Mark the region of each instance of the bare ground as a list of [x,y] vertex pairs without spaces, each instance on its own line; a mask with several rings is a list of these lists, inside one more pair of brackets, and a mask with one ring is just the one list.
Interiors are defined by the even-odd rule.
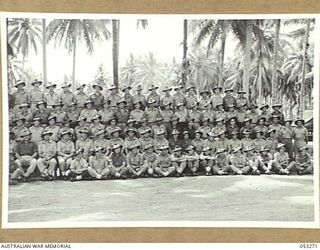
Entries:
[[65,181],[25,183],[9,187],[9,222],[41,222],[45,221],[64,222],[107,221],[141,221],[145,220],[160,221],[314,221],[313,181],[312,176],[216,176],[209,177],[198,176],[198,177],[122,180],[70,182]]

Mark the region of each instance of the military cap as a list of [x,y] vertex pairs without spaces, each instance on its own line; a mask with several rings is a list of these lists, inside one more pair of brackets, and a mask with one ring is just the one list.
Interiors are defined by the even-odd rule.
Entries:
[[52,120],[53,118],[56,122],[56,116],[52,115],[53,116],[48,117],[48,121]]
[[93,151],[96,153],[97,152],[103,151],[105,149],[101,147],[95,147]]
[[157,102],[157,101],[151,98],[149,100],[148,98],[147,104],[153,104]]
[[196,150],[195,149],[195,147],[193,145],[189,145],[186,149],[186,151]]
[[114,85],[112,85],[108,87],[108,91],[109,90],[117,89],[118,88]]
[[42,82],[43,81],[36,79],[35,78],[31,84],[33,86],[36,84],[40,84],[41,86]]
[[20,133],[20,137],[24,137],[28,136],[32,134],[29,130],[24,131],[21,135]]
[[181,147],[177,145],[177,147],[176,145],[174,149],[172,149],[172,152],[178,152],[182,151],[182,148]]
[[118,148],[122,148],[122,145],[118,144],[114,144],[112,148],[112,150],[114,150]]
[[273,107],[281,107],[283,106],[279,103],[276,103],[271,106]]
[[20,105],[19,108],[20,109],[24,108],[28,108],[31,106],[27,103],[24,103]]
[[211,150],[212,149],[208,146],[207,146],[203,148],[202,151],[202,152],[206,152]]
[[166,92],[173,90],[171,89],[173,88],[171,88],[167,86],[168,87],[166,87],[161,91]]
[[41,137],[45,137],[43,136],[48,135],[52,136],[54,134],[52,132],[48,131],[43,131],[41,135]]
[[47,103],[45,101],[41,101],[37,103],[36,106],[38,109],[40,105],[45,105],[43,106],[47,107]]
[[16,122],[20,120],[23,120],[24,123],[26,119],[24,117],[20,116],[18,118],[17,116],[14,120],[14,122]]
[[17,87],[21,85],[26,86],[26,85],[25,81],[19,80],[18,80],[14,86]]
[[305,121],[303,118],[297,118],[294,123],[297,124],[300,120],[304,125]]
[[233,148],[232,153],[235,153],[241,150],[242,148],[243,147],[238,147],[240,146]]
[[156,133],[156,135],[160,135],[165,134],[165,131],[163,129],[159,129]]
[[75,155],[78,155],[83,153],[84,151],[84,149],[82,148],[80,148],[75,151]]
[[268,148],[264,146],[260,148],[259,152],[262,152],[269,151],[269,148]]
[[47,89],[51,87],[56,88],[57,84],[52,84],[54,83],[49,82],[47,86],[45,88]]
[[160,88],[159,87],[154,85],[151,85],[148,90],[150,91],[156,89]]
[[57,103],[56,103],[51,106],[54,107],[61,106],[61,108],[64,104],[61,102]]
[[239,94],[243,94],[248,93],[246,91],[242,90],[238,90],[237,93]]
[[269,106],[268,104],[262,104],[260,107],[260,109],[262,109],[266,107],[268,110]]
[[178,131],[178,130],[174,129],[171,134],[172,135],[177,135],[181,133]]
[[101,115],[98,114],[94,116],[91,120],[92,121],[96,120],[100,120],[101,119]]
[[248,145],[249,146],[244,147],[243,151],[246,152],[253,150],[253,148],[252,147]]
[[92,88],[94,88],[94,89],[98,87],[100,90],[103,90],[103,87],[99,84],[94,84],[93,83]]
[[109,133],[112,135],[116,132],[121,132],[121,129],[120,128],[116,128]]
[[280,142],[277,146],[277,149],[279,149],[286,146],[285,144],[281,143]]
[[299,148],[298,151],[300,152],[304,150],[307,150],[309,148],[307,146],[303,146]]
[[161,145],[159,149],[160,150],[165,150],[170,148],[166,145]]
[[277,129],[271,129],[269,130],[268,130],[267,134],[269,134],[277,131],[275,130]]
[[146,150],[154,147],[153,144],[149,144],[151,143],[147,144],[144,148],[144,150]]
[[71,136],[72,133],[70,131],[66,130],[64,131],[59,135],[62,137],[67,134],[69,134]]
[[80,90],[81,88],[85,88],[86,84],[83,84],[79,85],[76,89],[76,90]]
[[227,88],[224,92],[226,93],[229,92],[233,92],[234,90],[230,88],[228,90]]
[[62,88],[70,88],[71,86],[72,85],[65,82],[61,87]]
[[34,117],[33,120],[34,121],[39,121],[39,123],[42,119],[38,117]]
[[86,106],[89,104],[93,104],[94,102],[92,100],[88,100],[83,104]]
[[220,89],[220,92],[222,90],[222,86],[215,86],[214,88],[213,86],[213,91],[217,89]]
[[127,148],[131,150],[134,148],[140,148],[140,144],[136,143],[132,145]]
[[81,129],[79,132],[79,133],[84,134],[89,134],[89,131],[86,129]]
[[77,121],[79,122],[80,121],[86,121],[87,119],[87,118],[80,116]]
[[223,148],[219,148],[216,150],[216,154],[219,154],[225,152],[225,149]]
[[195,87],[193,86],[188,86],[186,89],[187,93],[190,89],[195,89]]

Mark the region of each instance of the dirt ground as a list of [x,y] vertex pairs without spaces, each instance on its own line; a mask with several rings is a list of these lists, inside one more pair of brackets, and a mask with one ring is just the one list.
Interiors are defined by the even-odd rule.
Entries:
[[71,182],[66,181],[23,183],[9,188],[9,222],[41,222],[45,221],[64,222],[107,221],[139,221],[143,220],[164,221],[313,221],[314,214],[313,203],[313,183],[312,176],[215,176],[208,177],[203,176],[196,177],[149,179],[97,181]]

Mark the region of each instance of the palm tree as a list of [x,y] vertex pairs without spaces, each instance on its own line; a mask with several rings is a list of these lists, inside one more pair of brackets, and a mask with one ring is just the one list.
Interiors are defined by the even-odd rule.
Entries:
[[47,63],[46,48],[47,42],[46,25],[46,19],[42,19],[42,39],[43,55],[43,81],[45,86],[47,82]]
[[187,59],[188,41],[188,20],[184,19],[186,20],[183,20],[183,49],[182,66],[183,69],[182,74],[182,85],[184,86],[186,85],[187,77],[188,63]]
[[108,40],[111,35],[109,31],[106,26],[109,20],[96,20],[74,19],[57,19],[50,22],[47,28],[47,39],[49,43],[52,39],[55,41],[55,45],[59,44],[64,46],[69,52],[73,51],[72,84],[74,89],[75,86],[76,62],[77,42],[83,40],[85,43],[90,54],[94,51],[94,42],[99,41]]
[[38,42],[41,42],[41,35],[40,37],[41,30],[40,26],[42,22],[36,19],[20,18],[8,19],[8,42],[11,47],[15,47],[17,50],[17,54],[21,53],[22,57],[22,69],[24,68],[25,60],[26,56],[28,55],[31,48],[37,53],[38,49]]
[[279,37],[281,21],[282,20],[279,19],[275,20],[275,26],[274,45],[273,56],[272,77],[272,103],[277,102],[277,96],[278,98],[277,92],[277,78],[278,80],[277,73],[277,65],[278,59],[279,41]]
[[[120,39],[119,35],[120,31],[120,20],[112,20],[112,45],[113,65],[113,81],[114,85],[118,86],[119,84],[119,45]],[[148,21],[144,19],[138,19],[137,22],[137,28],[141,27],[140,26],[144,29],[147,27],[148,23]]]

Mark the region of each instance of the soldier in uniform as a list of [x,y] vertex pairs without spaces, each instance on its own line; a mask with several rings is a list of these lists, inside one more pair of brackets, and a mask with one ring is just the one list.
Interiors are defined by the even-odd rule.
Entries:
[[105,149],[106,153],[107,156],[109,154],[110,144],[109,146],[109,142],[106,138],[105,140],[105,130],[103,129],[98,131],[97,130],[96,136],[97,138],[93,140],[93,148],[101,147]]
[[265,125],[266,119],[266,117],[259,117],[258,121],[257,119],[257,124],[254,128],[254,132],[258,131],[262,131],[263,132],[263,136],[266,137],[268,131],[268,127]]
[[207,118],[209,119],[209,123],[212,124],[213,124],[215,117],[215,111],[212,109],[211,102],[207,102],[209,103],[204,104],[204,108],[205,108],[202,112],[202,118]]
[[237,125],[237,122],[236,117],[230,117],[227,121],[226,129],[227,135],[230,139],[232,137],[232,133],[234,132],[239,133],[239,129]]
[[66,171],[70,168],[71,164],[74,154],[75,150],[75,146],[73,142],[71,140],[71,133],[68,131],[64,131],[61,135],[61,139],[57,144],[57,157],[61,174],[62,176],[66,176]]
[[57,164],[56,157],[57,151],[57,147],[56,142],[55,142],[49,138],[52,136],[52,132],[48,131],[44,131],[42,135],[43,141],[39,142],[38,149],[39,159],[38,157],[37,165],[42,177],[46,180],[52,180],[55,170]]
[[147,167],[147,173],[151,176],[153,176],[156,166],[155,164],[158,157],[158,155],[154,153],[154,151],[153,144],[148,144],[144,146],[143,159],[144,157],[144,165],[148,166]]
[[268,148],[266,147],[264,147],[259,150],[260,153],[257,158],[258,168],[260,172],[267,174],[271,174],[271,173],[273,166],[273,157],[271,153],[270,153]]
[[236,106],[248,106],[249,104],[248,99],[244,96],[246,93],[246,91],[242,90],[238,90],[237,94],[238,94],[236,98]]
[[29,111],[29,107],[30,107],[28,103],[24,103],[19,106],[19,111],[17,111],[17,116],[20,117],[24,117],[25,119],[25,125],[29,127],[33,119],[33,116],[30,110]]
[[251,167],[249,166],[245,156],[241,151],[241,147],[235,147],[232,152],[231,156],[230,157],[230,170],[232,173],[241,175],[243,174],[247,174],[251,171]]
[[247,116],[247,112],[246,108],[247,108],[246,104],[238,104],[237,107],[238,110],[236,114],[237,122],[238,126],[240,127],[244,126],[244,122]]
[[89,159],[89,166],[87,169],[90,176],[95,179],[99,180],[103,179],[105,180],[111,172],[109,168],[109,161],[107,157],[103,154],[103,151],[104,149],[100,147],[94,149],[94,156],[91,156]]
[[75,103],[77,104],[77,108],[79,111],[80,112],[85,108],[85,104],[88,100],[89,99],[88,95],[84,92],[84,89],[86,85],[84,84],[83,84],[78,87],[75,89],[79,92],[75,95],[74,100],[75,98]]
[[227,138],[226,137],[226,131],[219,131],[215,134],[217,135],[216,142],[217,149],[218,148],[224,148],[227,153],[229,153],[229,142]]
[[187,125],[183,130],[184,131],[188,131],[189,135],[190,135],[190,139],[194,139],[195,133],[196,130],[194,125],[194,121],[193,119],[189,119]]
[[163,119],[163,124],[165,125],[166,129],[166,131],[170,129],[169,127],[170,127],[171,118],[174,114],[173,110],[171,108],[171,103],[168,103],[164,104],[161,111],[160,110],[160,115]]
[[101,116],[101,123],[105,125],[109,123],[111,118],[115,117],[114,116],[114,112],[110,109],[110,100],[105,100],[103,104],[101,105],[103,105],[103,109],[102,109],[98,111],[98,115]]
[[308,147],[303,146],[299,148],[298,152],[295,157],[295,163],[290,166],[290,169],[288,166],[287,169],[289,172],[298,171],[298,174],[312,174],[313,172],[313,163],[311,159],[309,154],[306,152],[307,148]]
[[273,156],[276,151],[277,147],[277,146],[279,142],[276,136],[276,130],[274,129],[270,129],[267,134],[268,136],[267,141],[266,139],[267,146],[269,150],[269,151],[272,155]]
[[269,110],[268,112],[269,106],[268,104],[262,104],[260,108],[260,117],[265,117],[267,122],[268,120],[269,122],[270,115]]
[[180,128],[184,128],[186,125],[186,123],[188,119],[186,109],[183,103],[177,103],[176,106],[177,110],[175,112],[175,117],[176,115],[179,119],[179,126]]
[[279,120],[280,124],[283,124],[284,120],[284,116],[282,112],[280,110],[282,106],[281,104],[277,103],[272,105],[273,110],[270,115],[272,116],[270,117],[274,117],[277,116]]
[[133,96],[130,94],[131,86],[127,86],[129,85],[123,87],[122,91],[124,94],[123,99],[126,100],[126,106],[129,111],[131,111],[133,108]]
[[241,140],[238,139],[238,132],[236,131],[232,131],[230,134],[231,140],[230,138],[228,145],[229,143],[229,152],[234,152],[232,151],[236,148],[242,148],[242,144]]
[[75,103],[70,103],[68,107],[68,109],[67,113],[68,119],[70,122],[70,126],[71,128],[75,128],[77,121],[80,115],[80,111],[77,108],[77,104]]
[[109,168],[112,176],[116,177],[114,178],[119,178],[126,179],[127,177],[128,170],[126,166],[127,166],[127,161],[125,156],[122,151],[122,146],[119,144],[114,144],[112,148],[112,152],[109,158]]
[[181,130],[181,128],[180,128],[178,123],[179,119],[176,115],[173,115],[171,118],[171,123],[167,131],[169,136],[171,135],[174,130],[176,130],[180,132]]
[[160,147],[164,145],[168,146],[169,148],[169,143],[167,139],[165,137],[165,131],[162,129],[158,130],[155,134],[156,134],[156,138],[154,140],[154,147],[156,152],[158,152]]
[[116,129],[120,129],[118,130],[122,132],[122,130],[117,124],[117,120],[114,116],[112,119],[111,117],[110,123],[106,128],[106,135],[109,140],[112,136],[111,137],[111,132],[115,130]]
[[167,137],[167,128],[163,123],[163,119],[160,115],[152,122],[155,124],[151,125],[151,128],[153,132],[153,134],[157,134],[155,133],[160,130],[166,131],[165,132],[164,136]]
[[59,103],[61,102],[61,98],[60,94],[55,91],[57,85],[49,82],[47,86],[45,88],[49,90],[47,91],[49,92],[45,93],[45,100],[47,104],[47,108],[50,110],[52,109],[54,104]]
[[142,86],[140,85],[138,85],[136,89],[136,95],[133,96],[133,102],[138,103],[136,102],[140,102],[141,104],[141,109],[144,110],[145,110],[146,104],[146,98],[142,93]]
[[294,159],[293,156],[293,141],[292,143],[293,135],[293,130],[291,126],[292,122],[292,120],[290,119],[285,119],[284,121],[284,125],[281,130],[280,133],[280,140],[284,145],[285,143],[286,150],[289,156],[290,160],[290,161]]
[[105,100],[105,98],[103,94],[100,92],[104,89],[103,88],[101,85],[97,84],[93,84],[92,86],[94,90],[94,92],[95,93],[91,94],[90,99],[93,103],[93,107],[98,111],[102,109],[102,106]]
[[212,131],[226,131],[227,129],[225,122],[225,119],[221,117],[218,117],[215,122],[215,126],[212,129]]
[[257,110],[258,106],[256,104],[252,104],[250,107],[250,111],[247,113],[247,117],[251,119],[252,120],[252,124],[257,124],[259,116],[259,114]]
[[64,83],[61,87],[63,91],[62,91],[61,95],[61,99],[64,109],[64,111],[68,111],[69,105],[75,101],[74,95],[70,90],[71,84]]
[[40,101],[35,105],[36,109],[33,114],[33,117],[37,117],[41,119],[41,124],[44,125],[48,123],[48,117],[50,116],[50,112],[47,108],[47,106],[46,102],[42,101]]
[[86,107],[80,112],[80,116],[86,118],[86,120],[88,124],[89,126],[93,116],[94,118],[97,114],[97,110],[93,108],[93,102],[92,100],[88,100],[84,103],[84,107]]
[[180,141],[179,137],[180,132],[179,131],[175,129],[175,130],[172,131],[171,136],[169,140],[169,146],[170,150],[172,150],[177,146],[179,146],[180,148],[181,140]]
[[239,132],[241,135],[243,131],[246,130],[250,131],[251,135],[252,134],[254,133],[252,125],[252,119],[248,117],[246,118],[245,118],[243,122],[243,126],[240,128]]
[[29,130],[32,134],[31,135],[31,141],[36,143],[37,146],[42,139],[41,135],[44,130],[44,128],[40,126],[40,123],[41,119],[37,117],[36,116],[33,120],[33,126],[30,127]]
[[242,146],[240,147],[244,148],[249,147],[254,149],[254,141],[250,138],[251,134],[249,130],[244,130],[242,133],[242,138],[241,143],[242,141]]
[[205,104],[209,103],[210,101],[210,91],[205,89],[201,91],[200,90],[200,95],[201,97],[199,101],[199,108],[201,111],[205,109]]
[[64,105],[61,101],[60,103],[56,103],[52,105],[53,110],[50,114],[50,116],[55,116],[56,118],[56,125],[61,126],[68,118],[67,113],[62,110],[62,108]]
[[127,104],[126,100],[122,99],[117,102],[118,108],[118,109],[114,114],[115,118],[116,117],[118,124],[119,128],[120,127],[123,131],[125,127],[129,118],[129,112],[126,108],[125,110],[125,105]]
[[185,94],[186,106],[188,108],[193,106],[193,105],[197,106],[197,96],[195,91],[195,87],[194,86],[190,86],[186,88],[186,96]]
[[233,117],[236,117],[237,115],[237,111],[236,113],[235,106],[232,104],[231,103],[228,107],[228,112],[226,112],[226,118],[227,120]]
[[131,146],[135,145],[139,145],[139,148],[141,145],[137,137],[137,132],[135,128],[130,128],[126,130],[126,134],[127,136],[124,141],[124,145],[125,153],[128,154],[130,150]]
[[236,99],[235,98],[232,94],[233,94],[233,89],[226,89],[225,92],[225,96],[223,98],[223,104],[224,110],[229,111],[230,106],[231,106],[235,107],[236,103]]
[[159,111],[157,107],[156,100],[149,98],[147,102],[148,106],[146,109],[145,114],[146,119],[148,120],[152,120],[152,121],[157,117],[159,116]]
[[130,119],[134,119],[137,123],[140,123],[143,119],[145,117],[145,113],[141,108],[142,104],[141,101],[137,100],[135,100],[134,99],[133,104],[134,109],[130,111]]
[[200,127],[200,123],[202,118],[202,113],[199,109],[198,111],[198,105],[196,101],[194,104],[189,104],[191,105],[187,106],[187,115],[189,123],[192,119],[193,123],[193,126],[195,130],[198,130]]
[[183,175],[183,173],[186,167],[187,162],[182,152],[182,148],[181,147],[177,145],[172,150],[171,160],[172,166],[174,166],[176,171],[177,177],[182,177]]
[[85,130],[84,129],[88,131],[89,131],[89,127],[86,122],[86,118],[84,117],[82,117],[80,116],[77,121],[79,123],[78,126],[75,127],[75,133],[76,139],[79,139],[81,136],[81,130]]
[[263,137],[263,132],[261,130],[257,130],[255,134],[256,134],[256,139],[254,139],[253,148],[256,151],[254,152],[259,152],[260,149],[266,147],[267,147],[267,142]]
[[99,115],[97,115],[93,117],[91,121],[92,123],[90,127],[89,126],[91,137],[93,140],[97,138],[97,135],[98,131],[103,130],[105,130],[105,124],[104,126],[101,122],[101,116]]
[[129,172],[132,176],[132,178],[142,177],[141,176],[147,171],[148,167],[145,163],[144,165],[144,158],[142,153],[139,153],[140,145],[138,144],[133,144],[135,145],[131,145],[129,149],[131,151],[128,153],[127,160],[127,167]]
[[79,149],[75,151],[75,160],[74,158],[71,162],[70,169],[71,170],[67,171],[67,175],[69,176],[71,181],[79,181],[87,178],[89,174],[87,170],[88,168],[88,164],[86,160],[83,156],[83,149]]
[[204,170],[205,168],[205,174],[208,176],[212,174],[212,170],[215,159],[214,155],[213,157],[212,149],[209,147],[207,146],[202,149],[202,152],[199,157],[200,161],[200,165]]
[[216,108],[217,105],[221,103],[221,104],[223,103],[222,90],[222,86],[216,86],[214,87],[213,88],[213,94],[211,98],[211,103],[213,108]]
[[76,149],[83,149],[83,156],[88,162],[90,154],[93,150],[93,143],[92,139],[88,138],[89,132],[87,129],[83,129],[79,131],[80,135],[76,141],[75,145]]
[[125,138],[127,133],[127,130],[136,130],[136,121],[133,119],[128,118],[130,119],[127,121],[127,125],[123,131],[122,130],[123,134],[123,138]]
[[170,95],[170,91],[173,89],[169,87],[165,87],[162,91],[166,94],[162,97],[161,96],[160,103],[160,107],[162,108],[166,106],[167,105],[174,104],[174,97]]
[[121,137],[120,139],[120,132],[123,131],[119,128],[118,128],[114,129],[114,130],[110,132],[111,138],[109,141],[111,149],[115,144],[118,144],[122,146],[123,149],[124,145],[124,141]]
[[276,130],[275,132],[275,136],[278,140],[280,137],[280,133],[283,127],[281,127],[283,126],[279,124],[279,117],[277,116],[273,116],[269,119],[271,120],[271,124],[269,126],[269,130],[272,129]]
[[110,102],[110,106],[117,106],[118,101],[121,101],[119,100],[124,99],[118,94],[118,90],[116,86],[115,85],[111,85],[108,89],[108,91],[111,93],[106,94],[106,100],[109,100]]
[[52,141],[56,142],[60,139],[59,138],[60,127],[56,125],[56,117],[54,116],[50,116],[48,119],[48,125],[45,129],[45,130],[50,132],[52,133],[51,140],[54,140]]
[[227,114],[226,113],[223,109],[223,103],[221,102],[222,103],[217,103],[215,107],[215,111],[214,115],[215,119],[219,119],[220,118],[224,120],[228,119],[227,118]]
[[208,137],[208,133],[212,131],[212,127],[209,124],[209,120],[210,122],[209,118],[204,118],[206,117],[202,118],[202,123],[199,129],[199,132],[200,130],[202,132],[202,136],[205,140]]
[[151,129],[149,128],[142,128],[144,129],[140,130],[140,136],[139,140],[141,147],[141,148],[144,152],[146,146],[152,144],[150,145],[154,146],[154,140],[151,136]]
[[253,152],[253,148],[249,146],[246,146],[243,150],[245,156],[245,160],[248,165],[251,169],[251,174],[254,175],[259,175],[260,173],[260,171],[258,169],[258,159],[257,155]]
[[194,139],[192,140],[192,144],[195,148],[195,150],[197,154],[201,154],[202,150],[204,146],[204,141],[205,140],[201,139],[202,135],[202,132],[198,130],[194,132]]
[[216,133],[212,132],[210,132],[208,133],[208,137],[204,142],[204,147],[208,147],[211,149],[211,153],[213,156],[215,152],[217,147],[217,137]]
[[15,110],[17,106],[19,108],[20,105],[25,103],[29,104],[29,96],[27,92],[24,88],[25,88],[26,84],[24,81],[19,81],[21,80],[17,81],[17,82],[14,87],[18,89],[17,90],[13,95],[14,104],[14,108]]
[[216,159],[214,162],[212,169],[213,169],[213,173],[219,175],[223,175],[227,174],[228,169],[229,171],[230,166],[229,161],[229,157],[226,153],[226,150],[223,148],[217,148],[216,153]]
[[24,133],[20,135],[21,139],[17,144],[16,148],[15,149],[15,159],[16,157],[15,163],[18,169],[14,172],[12,173],[11,178],[11,179],[15,179],[22,175],[26,178],[29,178],[30,176],[35,170],[37,166],[37,160],[36,158],[38,154],[38,149],[37,145],[33,142],[31,142],[31,132],[27,131],[24,132]]
[[184,106],[186,103],[186,98],[184,93],[182,93],[183,86],[181,85],[178,86],[177,86],[173,89],[177,92],[173,95],[173,104],[174,108],[178,103],[183,103]]
[[156,102],[154,102],[157,107],[160,105],[160,97],[156,91],[158,88],[157,86],[151,85],[151,87],[149,89],[150,93],[147,97],[146,100],[149,105],[152,99],[152,103],[154,101]]
[[303,126],[305,122],[302,118],[298,118],[295,122],[296,125],[298,125],[294,128],[293,129],[294,149],[294,155],[296,156],[298,153],[298,149],[302,147],[307,146],[308,142],[308,132],[307,128]]
[[190,140],[190,136],[188,131],[183,131],[182,136],[183,136],[181,142],[180,140],[180,145],[183,151],[187,151],[186,150],[190,145],[192,145],[192,141]]
[[70,125],[72,121],[68,119],[64,122],[64,123],[62,127],[60,127],[59,133],[59,137],[62,136],[60,135],[66,131],[68,131],[70,134],[70,138],[71,140],[75,140],[75,131],[74,129],[70,127]]
[[195,151],[195,147],[191,145],[187,147],[185,151],[186,151],[185,157],[184,157],[186,160],[188,169],[191,171],[192,175],[196,175],[197,170],[198,172],[199,164],[199,159],[200,161],[199,154]]
[[292,168],[295,163],[293,160],[290,164],[289,161],[289,156],[287,152],[285,152],[286,146],[285,148],[285,144],[280,143],[277,147],[278,153],[277,151],[274,155],[274,163],[273,163],[276,167],[276,169],[279,169],[280,174],[289,174],[289,170],[287,169],[292,169]]
[[32,112],[36,111],[36,106],[39,102],[44,101],[45,98],[44,95],[43,91],[40,88],[41,83],[42,85],[42,81],[35,79],[31,84],[33,87],[31,91],[29,93],[29,101],[31,105],[31,110]]
[[26,133],[24,132],[29,132],[29,130],[25,125],[25,118],[23,117],[17,117],[14,121],[14,125],[15,125],[12,129],[13,133],[14,131],[15,139],[18,140],[20,136],[20,135]]
[[172,164],[171,160],[171,156],[169,153],[169,149],[167,145],[163,145],[159,148],[160,152],[160,153],[155,163],[156,168],[155,169],[155,173],[159,174],[160,176],[165,177],[169,176],[174,173],[176,169],[175,168]]

